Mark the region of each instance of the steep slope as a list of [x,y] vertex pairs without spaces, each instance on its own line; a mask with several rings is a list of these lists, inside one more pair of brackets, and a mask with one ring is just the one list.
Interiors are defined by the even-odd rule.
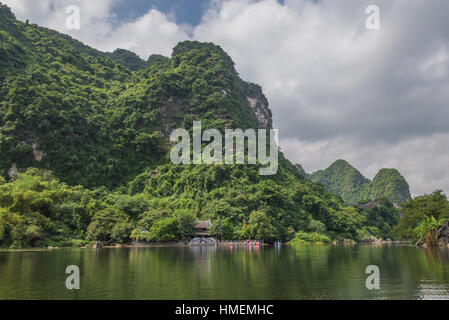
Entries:
[[329,191],[340,196],[348,203],[356,203],[361,201],[372,200],[380,198],[385,198],[394,203],[398,204],[410,200],[411,196],[409,186],[404,177],[395,169],[382,169],[377,173],[372,182],[366,178],[356,169],[347,162],[343,160],[338,160],[325,170],[320,170],[310,175],[310,179],[314,182],[323,184]]
[[370,199],[374,199],[384,197],[390,200],[391,202],[399,204],[407,201],[411,199],[410,189],[408,184],[404,177],[400,174],[398,170],[394,169],[381,169],[376,175],[371,183],[370,188]]
[[295,167],[297,171],[300,176],[305,178],[310,179],[310,175],[305,171],[301,164],[295,164]]
[[48,29],[17,22],[9,9],[3,8],[0,26],[2,40],[0,73],[3,77],[0,90],[0,111],[2,118],[0,129],[0,174],[5,176],[19,169],[29,167],[51,168],[61,179],[71,184],[80,184],[91,187],[103,185],[116,187],[132,179],[147,166],[159,163],[166,151],[165,139],[173,128],[191,126],[194,119],[201,119],[204,127],[226,127],[249,128],[271,126],[271,112],[259,86],[244,82],[238,76],[228,55],[220,48],[211,44],[183,43],[174,48],[172,59],[152,55],[146,63],[128,51],[121,50],[105,54],[83,45],[77,41]]
[[110,58],[116,62],[125,66],[129,69],[133,71],[138,71],[136,70],[142,69],[150,65],[147,62],[143,60],[136,54],[130,51],[123,49],[116,49],[116,50],[109,54],[108,53],[109,58]]
[[[209,219],[231,231],[229,237],[244,238],[261,234],[255,227],[264,229],[264,239],[291,239],[296,231],[320,231],[334,238],[358,238],[364,231],[365,217],[351,207],[346,207],[338,197],[300,175],[295,167],[280,152],[278,173],[270,177],[258,175],[259,165],[173,165],[169,158],[170,143],[169,135],[174,128],[191,129],[194,120],[201,120],[203,129],[216,128],[222,131],[226,128],[272,128],[272,118],[268,103],[259,86],[240,79],[232,60],[221,48],[211,43],[183,42],[174,47],[171,57],[152,56],[145,62],[129,52],[102,53],[55,31],[17,21],[8,8],[0,5],[0,153],[0,176],[7,180],[0,179],[0,245],[14,246],[59,243],[90,241],[120,242],[127,241],[143,228],[151,231],[150,239],[158,242],[181,238],[177,225],[180,216],[193,214],[195,218]],[[263,224],[250,219],[251,215],[262,219]]]
[[368,196],[370,181],[364,177],[361,173],[347,162],[343,160],[338,160],[326,169],[318,171],[310,175],[312,181],[322,183],[326,188],[328,190],[333,193],[341,196],[346,202],[356,202]]

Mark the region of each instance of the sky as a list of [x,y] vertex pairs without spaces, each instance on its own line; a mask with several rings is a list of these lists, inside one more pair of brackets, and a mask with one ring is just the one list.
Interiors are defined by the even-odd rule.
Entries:
[[[273,111],[274,127],[278,129],[281,149],[292,163],[301,163],[307,172],[325,168],[338,159],[345,159],[371,180],[380,168],[397,168],[408,181],[413,195],[430,193],[437,189],[449,190],[449,18],[449,0],[282,0],[47,0],[0,0],[12,8],[18,18],[66,33],[100,50],[111,51],[117,48],[124,48],[135,52],[144,59],[155,53],[170,56],[172,48],[181,40],[211,41],[219,45],[233,58],[241,78],[261,85]],[[80,30],[68,30],[65,23],[67,5],[79,5],[81,22]],[[369,16],[365,11],[370,4],[379,7],[379,29],[371,30],[366,27],[366,21]]]

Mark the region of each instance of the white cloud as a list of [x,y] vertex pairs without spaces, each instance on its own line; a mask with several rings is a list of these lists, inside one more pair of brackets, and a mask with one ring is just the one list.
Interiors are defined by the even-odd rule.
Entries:
[[[303,163],[308,171],[325,167],[338,158],[345,158],[370,178],[382,167],[396,167],[408,180],[414,194],[432,191],[437,188],[449,189],[449,178],[447,145],[449,141],[449,20],[446,16],[449,11],[449,2],[445,0],[377,0],[376,4],[380,7],[380,31],[370,31],[365,28],[365,8],[374,3],[370,0],[320,0],[286,0],[283,5],[274,0],[213,0],[201,23],[195,27],[177,25],[172,17],[153,9],[133,22],[117,24],[112,15],[112,6],[116,0],[89,1],[43,0],[1,0],[12,7],[18,18],[27,19],[71,35],[99,49],[110,51],[118,47],[132,50],[145,59],[152,53],[170,54],[172,47],[179,41],[190,38],[202,41],[210,41],[222,46],[236,62],[236,67],[244,79],[261,84],[273,110],[275,126],[280,129],[280,142],[290,161]],[[65,28],[65,5],[79,3],[81,10],[81,30],[68,32]]]
[[107,36],[102,39],[101,46],[101,50],[111,51],[118,47],[133,51],[146,60],[150,54],[162,54],[168,56],[170,55],[174,46],[179,42],[187,39],[188,37],[184,29],[171,20],[164,14],[154,9],[138,19],[137,21],[123,24],[109,32]]
[[449,97],[449,24],[444,17],[449,10],[448,1],[376,1],[380,8],[382,28],[378,31],[368,31],[365,26],[365,8],[373,1],[346,0],[342,1],[323,0],[317,4],[306,0],[286,1],[284,5],[274,0],[253,1],[247,0],[221,1],[211,9],[194,33],[197,39],[218,43],[233,57],[241,74],[244,78],[261,84],[271,104],[274,116],[274,125],[280,129],[281,144],[290,160],[303,163],[309,171],[324,168],[338,158],[344,158],[371,177],[382,167],[397,167],[410,183],[414,193],[430,192],[437,188],[449,189],[449,172],[446,168],[448,154],[444,147],[448,143]]
[[448,183],[448,177],[445,173],[449,160],[449,153],[445,151],[443,146],[449,145],[449,134],[436,134],[409,139],[393,144],[386,142],[362,145],[351,139],[342,137],[314,142],[306,142],[293,138],[286,138],[282,143],[285,155],[290,159],[303,159],[303,167],[308,173],[327,167],[337,159],[347,159],[368,178],[372,179],[380,168],[398,168],[406,178],[414,195],[429,193],[437,189],[447,189]]
[[[118,0],[103,0],[99,1],[85,0],[43,0],[39,1],[31,0],[2,0],[6,5],[10,6],[18,18],[22,20],[30,19],[30,22],[54,29],[62,33],[68,34],[84,43],[103,51],[112,51],[118,48],[128,49],[138,54],[145,60],[152,53],[170,55],[173,47],[179,42],[188,38],[186,31],[189,26],[178,26],[172,17],[154,9],[134,21],[127,23],[120,23],[113,18],[112,7]],[[80,9],[80,18],[81,22],[79,30],[69,30],[66,26],[66,8],[70,5],[77,5]]]

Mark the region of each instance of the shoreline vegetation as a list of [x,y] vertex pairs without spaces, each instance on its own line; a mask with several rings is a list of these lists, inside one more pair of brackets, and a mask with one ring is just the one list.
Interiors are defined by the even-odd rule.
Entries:
[[[262,243],[258,245],[252,245],[248,247],[241,242],[221,243],[217,245],[198,245],[192,246],[184,244],[184,242],[176,242],[174,243],[152,243],[130,244],[126,244],[106,245],[96,248],[92,245],[77,247],[33,247],[16,249],[6,248],[0,248],[0,252],[10,252],[33,251],[47,251],[51,250],[74,249],[111,249],[134,248],[153,248],[176,247],[209,247],[232,248],[250,248],[252,249],[264,247],[276,247],[274,244]],[[356,242],[351,240],[336,242],[337,241],[329,242],[289,242],[282,245],[290,247],[299,246],[355,246],[359,245],[368,246],[411,246],[416,247],[412,241],[388,240],[380,240],[373,242]],[[439,246],[443,248],[447,246]]]
[[[269,176],[260,176],[261,164],[176,165],[170,161],[170,151],[174,143],[169,134],[180,127],[191,132],[194,121],[200,121],[204,130],[215,129],[223,133],[227,129],[272,129],[272,115],[268,101],[259,85],[241,79],[230,56],[218,45],[187,40],[176,45],[170,57],[151,55],[146,62],[127,50],[118,50],[112,53],[100,52],[56,31],[19,21],[7,6],[0,4],[0,186],[0,247],[15,248],[44,247],[83,247],[99,241],[102,245],[129,243],[134,239],[160,243],[187,240],[195,234],[195,223],[198,219],[212,221],[210,233],[217,239],[259,239],[267,243],[296,243],[371,242],[377,239],[408,240],[419,241],[425,235],[435,236],[435,222],[420,224],[431,216],[439,223],[449,220],[449,202],[441,190],[395,205],[388,198],[372,199],[351,203],[326,189],[325,185],[311,181],[279,151],[277,174]],[[366,195],[380,195],[392,174],[384,170]],[[355,171],[340,161],[336,169],[346,177],[354,177]],[[341,186],[338,179],[326,176],[332,188]],[[441,241],[449,241],[445,235]]]

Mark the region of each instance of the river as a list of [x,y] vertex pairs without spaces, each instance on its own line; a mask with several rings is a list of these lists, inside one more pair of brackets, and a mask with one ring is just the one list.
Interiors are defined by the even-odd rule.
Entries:
[[[302,246],[297,248],[287,247],[260,247],[248,249],[239,248],[193,247],[138,247],[114,249],[75,249],[0,251],[0,299],[295,299],[449,299],[449,248],[443,248],[431,251],[411,246],[379,246],[358,245],[354,246]],[[80,290],[68,290],[65,285],[68,276],[65,272],[68,265],[77,265],[80,271]],[[370,290],[366,289],[366,268],[370,265],[379,266],[380,290]]]

